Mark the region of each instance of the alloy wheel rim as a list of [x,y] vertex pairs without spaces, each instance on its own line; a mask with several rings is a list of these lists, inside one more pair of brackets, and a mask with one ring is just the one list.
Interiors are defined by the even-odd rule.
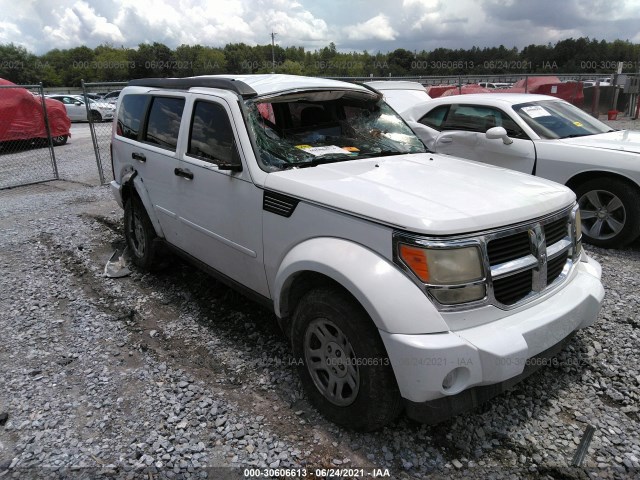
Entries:
[[598,240],[607,240],[616,236],[621,232],[625,225],[626,219],[626,210],[620,198],[611,192],[606,190],[591,190],[580,197],[578,201],[582,223],[582,231],[592,238]]

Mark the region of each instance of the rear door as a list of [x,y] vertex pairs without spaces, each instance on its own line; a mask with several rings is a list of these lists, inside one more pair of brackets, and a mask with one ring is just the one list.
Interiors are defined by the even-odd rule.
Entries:
[[179,233],[178,207],[180,200],[178,193],[179,182],[173,171],[179,166],[178,140],[185,103],[184,95],[178,94],[165,95],[137,94],[127,94],[123,99],[118,113],[117,132],[120,141],[113,143],[114,152],[123,168],[131,167],[135,170],[147,193],[167,241],[173,244],[180,244]]
[[180,239],[180,248],[231,279],[266,297],[269,295],[263,263],[262,224],[262,209],[263,191],[255,186],[243,161],[244,155],[240,148],[239,135],[245,134],[244,124],[236,125],[232,112],[235,107],[238,119],[240,115],[239,107],[218,96],[202,96],[191,101],[185,114],[189,116],[188,129],[181,164],[174,177],[179,179],[180,208],[179,213],[183,234]]
[[[450,108],[437,127],[433,127],[433,119],[429,117],[431,112],[423,117],[422,123],[438,129],[439,133],[432,145],[432,149],[439,153],[443,153],[531,174],[534,170],[536,158],[535,145],[525,132],[502,110],[491,106],[468,104],[453,104]],[[486,131],[494,127],[504,127],[512,143],[506,144],[500,139],[487,139]]]

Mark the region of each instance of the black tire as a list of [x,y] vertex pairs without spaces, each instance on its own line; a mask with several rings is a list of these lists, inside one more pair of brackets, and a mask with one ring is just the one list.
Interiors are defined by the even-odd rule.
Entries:
[[576,192],[582,220],[582,231],[584,241],[596,246],[608,248],[616,248],[624,246],[630,243],[640,235],[640,192],[637,187],[624,180],[608,177],[597,179],[592,179],[578,186]]
[[90,118],[92,123],[102,122],[102,116],[100,112],[93,110],[91,110],[90,113]]
[[[293,349],[304,388],[311,403],[329,420],[342,426],[360,431],[371,431],[381,428],[396,419],[402,410],[402,399],[383,343],[375,326],[363,308],[347,293],[337,288],[320,287],[308,292],[300,301],[294,311],[292,337]],[[328,396],[331,378],[336,381],[332,398]],[[320,332],[325,332],[324,343],[320,343]],[[339,362],[341,358],[352,360],[344,363]],[[313,370],[312,363],[319,367]]]
[[52,142],[54,146],[59,146],[63,145],[67,143],[68,137],[67,135],[58,135],[60,136],[56,136],[52,137]]
[[143,204],[137,196],[133,196],[126,202],[124,212],[124,223],[125,237],[132,261],[138,266],[144,269],[151,269],[155,266],[156,248],[154,242],[156,234]]

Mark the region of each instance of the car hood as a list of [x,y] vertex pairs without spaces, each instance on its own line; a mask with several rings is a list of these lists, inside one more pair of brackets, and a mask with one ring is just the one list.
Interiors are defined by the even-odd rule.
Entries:
[[619,131],[581,137],[563,139],[559,141],[573,145],[604,149],[624,151],[635,153],[640,153],[640,131],[632,130],[623,130]]
[[573,192],[561,185],[547,180],[513,171],[447,156],[432,154],[411,154],[372,159],[361,159],[272,173],[267,176],[265,188],[353,214],[408,231],[431,235],[446,235],[472,232],[514,224],[549,214],[572,204],[575,199]]

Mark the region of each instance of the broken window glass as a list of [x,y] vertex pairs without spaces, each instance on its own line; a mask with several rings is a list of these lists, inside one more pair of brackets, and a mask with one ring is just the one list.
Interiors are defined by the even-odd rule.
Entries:
[[259,149],[261,163],[266,170],[274,170],[315,165],[321,163],[343,161],[398,154],[425,153],[425,147],[401,118],[389,107],[376,97],[365,95],[354,96],[344,92],[300,92],[294,95],[246,101],[249,114],[249,124]]

